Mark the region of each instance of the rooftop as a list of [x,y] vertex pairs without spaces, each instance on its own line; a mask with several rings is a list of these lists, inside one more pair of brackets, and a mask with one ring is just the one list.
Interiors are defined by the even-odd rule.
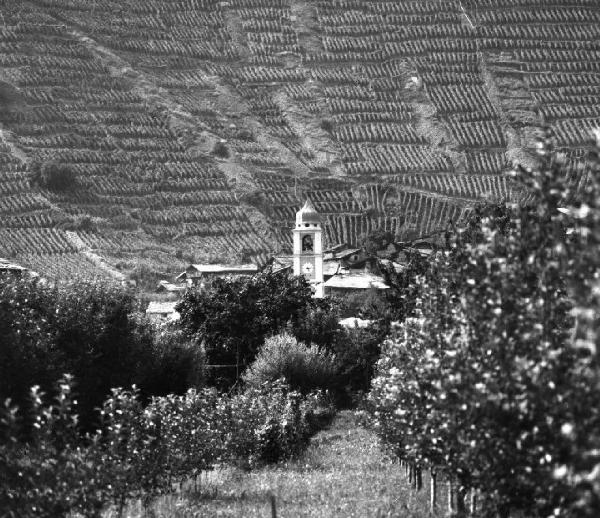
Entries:
[[186,287],[187,286],[183,285],[174,284],[168,281],[164,280],[163,280],[158,283],[158,289],[160,289],[164,290],[168,292],[178,292],[185,291]]
[[0,258],[0,270],[22,271],[26,271],[28,269],[27,268],[12,262],[6,259],[2,258]]
[[178,281],[186,279],[188,277],[196,277],[205,274],[243,274],[250,275],[258,272],[259,270],[258,266],[254,264],[231,265],[227,264],[192,264],[185,269],[187,270],[176,277]]
[[339,324],[343,327],[351,329],[358,328],[365,328],[372,324],[374,320],[363,319],[355,317],[350,317],[339,320]]
[[389,287],[380,276],[367,272],[362,272],[358,273],[352,273],[336,275],[329,279],[323,284],[327,288],[350,289],[368,289],[372,288],[379,289],[389,289]]
[[178,314],[175,309],[175,307],[178,302],[176,301],[169,301],[165,302],[157,301],[151,301],[148,306],[146,310],[146,314]]

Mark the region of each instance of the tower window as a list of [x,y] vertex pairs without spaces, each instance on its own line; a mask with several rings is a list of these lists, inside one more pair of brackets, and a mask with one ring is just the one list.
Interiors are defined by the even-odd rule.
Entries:
[[309,227],[311,225],[309,223],[305,223],[305,227]]
[[302,239],[302,251],[305,252],[312,252],[313,250],[313,240],[311,235],[304,235]]

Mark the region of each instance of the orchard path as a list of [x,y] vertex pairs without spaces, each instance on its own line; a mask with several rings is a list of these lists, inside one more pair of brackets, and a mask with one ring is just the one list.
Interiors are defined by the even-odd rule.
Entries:
[[[397,517],[416,518],[430,516],[427,512],[427,492],[412,493],[398,463],[392,463],[381,451],[377,438],[359,425],[354,413],[345,411],[339,414],[328,428],[315,435],[306,451],[299,459],[248,472],[230,469],[215,473],[199,492],[162,497],[154,506],[154,516],[195,517],[255,517],[272,518],[270,495],[275,495],[277,518],[308,517],[328,518],[367,517]],[[136,517],[144,516],[139,509],[131,509],[127,516]]]

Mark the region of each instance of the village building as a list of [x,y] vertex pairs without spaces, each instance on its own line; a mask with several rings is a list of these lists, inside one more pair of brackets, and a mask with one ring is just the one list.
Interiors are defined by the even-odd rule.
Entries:
[[[314,288],[315,296],[319,298],[329,295],[337,295],[354,293],[372,289],[381,290],[389,288],[380,274],[378,258],[368,255],[365,250],[358,248],[353,248],[341,243],[323,251],[321,218],[313,204],[308,199],[305,204],[296,215],[296,223],[293,233],[294,252],[293,257],[293,275],[304,275]],[[275,258],[274,262],[283,263],[283,258]]]
[[324,283],[325,293],[331,296],[343,296],[359,292],[364,292],[368,290],[385,290],[389,288],[382,277],[370,272],[354,272],[350,273],[343,273],[332,277]]
[[349,317],[347,318],[343,318],[338,321],[339,325],[347,329],[364,329],[369,327],[374,321],[367,319],[363,319],[356,317]]
[[[368,290],[384,290],[389,289],[382,275],[381,266],[392,267],[398,271],[402,266],[390,260],[386,260],[370,254],[362,248],[351,247],[346,244],[337,244],[324,250],[323,239],[322,218],[311,201],[307,200],[304,205],[296,214],[295,225],[292,230],[293,238],[293,255],[274,256],[261,270],[270,274],[289,273],[304,276],[313,288],[314,296],[320,298],[330,295],[335,296],[366,292]],[[210,280],[221,277],[251,276],[259,272],[259,267],[254,264],[231,265],[225,264],[190,264],[186,270],[176,277],[174,283],[164,280],[159,283],[157,292],[178,295],[189,288],[203,289]],[[157,320],[167,320],[171,312],[168,302],[152,302],[147,311],[148,315]]]
[[225,264],[191,264],[186,270],[176,277],[176,282],[184,283],[189,287],[194,287],[203,288],[207,281],[220,277],[232,277],[254,275],[259,271],[259,267],[254,264],[231,265]]
[[302,275],[306,278],[313,288],[315,297],[320,298],[324,297],[323,285],[324,281],[323,272],[323,249],[321,219],[313,204],[308,199],[303,207],[296,213],[296,224],[293,230],[293,271],[294,275]]
[[0,277],[8,277],[21,278],[28,274],[32,273],[26,268],[20,265],[6,259],[0,257]]
[[156,291],[158,293],[164,293],[177,295],[184,292],[187,288],[187,284],[175,284],[165,280],[163,280],[158,283]]
[[146,311],[147,318],[152,322],[156,324],[160,324],[178,320],[180,318],[180,314],[174,309],[178,301],[166,301],[168,302],[151,301]]

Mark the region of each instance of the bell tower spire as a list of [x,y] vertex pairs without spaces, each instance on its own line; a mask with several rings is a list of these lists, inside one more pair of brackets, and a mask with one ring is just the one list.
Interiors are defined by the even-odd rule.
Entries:
[[296,224],[293,230],[293,245],[294,250],[293,259],[293,269],[294,275],[303,275],[313,286],[315,290],[315,297],[323,298],[323,250],[321,218],[311,201],[307,199],[304,205],[296,214]]

